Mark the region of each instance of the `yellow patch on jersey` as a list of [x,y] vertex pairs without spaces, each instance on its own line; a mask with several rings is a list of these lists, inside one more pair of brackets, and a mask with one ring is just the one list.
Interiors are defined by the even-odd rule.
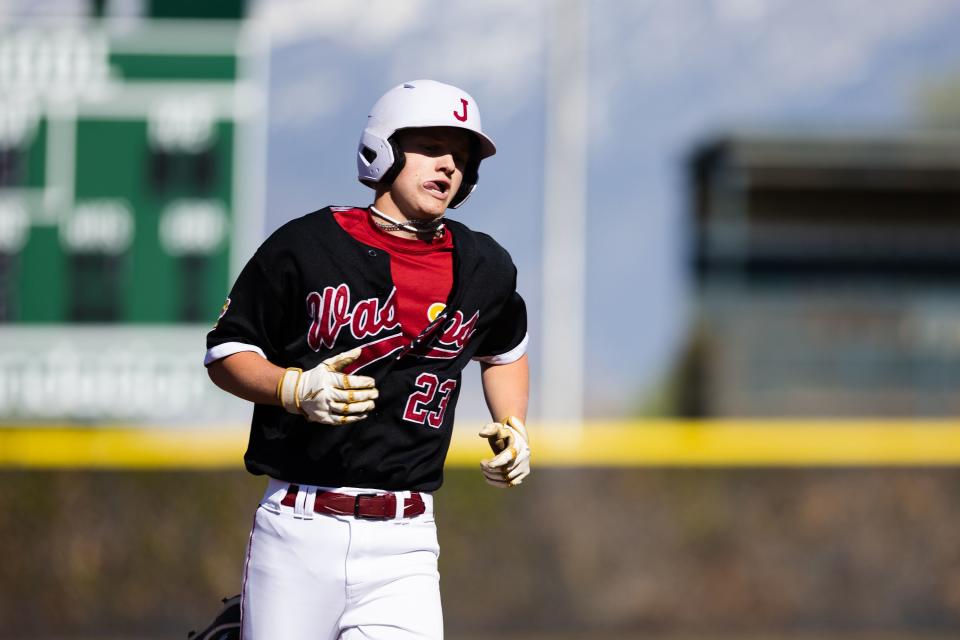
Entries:
[[217,320],[212,328],[216,329],[220,319],[224,316],[228,309],[232,300],[228,297],[225,302],[219,315]]
[[445,303],[437,302],[430,305],[427,312],[428,320],[431,322],[435,320],[445,308]]

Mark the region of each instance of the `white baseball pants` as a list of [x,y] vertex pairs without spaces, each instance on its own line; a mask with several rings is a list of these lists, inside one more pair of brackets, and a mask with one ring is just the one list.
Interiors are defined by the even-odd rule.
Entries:
[[369,640],[442,639],[443,629],[437,563],[439,552],[431,494],[422,494],[427,512],[415,517],[386,520],[357,519],[351,515],[329,515],[313,513],[313,497],[319,489],[354,495],[371,490],[300,485],[294,507],[281,504],[291,484],[271,479],[264,497],[257,510],[247,552],[242,599],[242,640]]

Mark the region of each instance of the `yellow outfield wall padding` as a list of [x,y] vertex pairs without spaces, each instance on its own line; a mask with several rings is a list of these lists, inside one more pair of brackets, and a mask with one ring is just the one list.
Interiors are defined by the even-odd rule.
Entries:
[[[960,420],[813,420],[753,419],[749,420],[651,420],[590,423],[581,428],[560,424],[530,424],[533,466],[720,466],[735,467],[768,466],[939,466],[960,465]],[[0,425],[0,467],[31,468],[241,468],[247,437],[246,426],[144,427],[140,426]],[[480,459],[491,455],[484,439],[475,436],[480,424],[458,424],[447,460],[447,467],[476,467]]]
[[9,466],[48,468],[66,467],[105,468],[153,468],[176,467],[191,468],[242,467],[242,458],[246,443],[246,428],[195,428],[118,427],[80,427],[52,426],[48,427],[20,427],[0,428],[0,465]]

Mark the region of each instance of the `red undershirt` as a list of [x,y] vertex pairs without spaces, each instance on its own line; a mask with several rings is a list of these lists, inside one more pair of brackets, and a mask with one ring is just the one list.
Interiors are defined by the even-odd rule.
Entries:
[[336,220],[344,230],[361,243],[383,250],[389,255],[392,280],[397,290],[397,311],[404,336],[413,339],[442,311],[450,293],[453,281],[453,238],[450,229],[446,228],[441,238],[428,241],[393,236],[375,225],[367,209],[336,210],[334,214]]

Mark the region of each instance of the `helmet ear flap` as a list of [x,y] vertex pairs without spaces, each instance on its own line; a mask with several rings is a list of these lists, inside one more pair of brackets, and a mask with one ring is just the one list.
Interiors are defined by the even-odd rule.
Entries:
[[384,173],[379,182],[385,185],[391,184],[403,168],[405,164],[405,155],[398,143],[395,136],[391,136],[388,140],[394,157],[394,161],[390,168]]
[[476,139],[472,139],[470,157],[464,168],[462,183],[458,191],[449,204],[449,208],[455,209],[461,205],[471,194],[478,182],[479,176],[479,168],[481,160],[479,154],[479,145]]
[[449,204],[449,208],[454,209],[458,207],[469,197],[476,186],[478,179],[479,160],[471,159],[466,165],[462,182],[459,189]]

